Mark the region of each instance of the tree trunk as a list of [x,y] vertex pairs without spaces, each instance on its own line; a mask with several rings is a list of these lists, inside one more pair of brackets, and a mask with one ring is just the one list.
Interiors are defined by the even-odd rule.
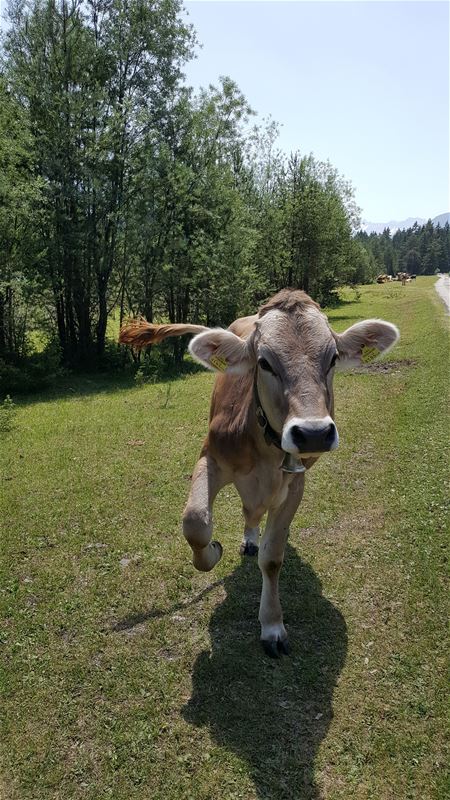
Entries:
[[6,341],[5,318],[5,299],[4,294],[0,292],[0,356],[3,357],[6,355]]
[[107,276],[103,273],[98,276],[98,282],[97,286],[98,292],[98,302],[99,314],[96,329],[96,345],[97,355],[100,359],[104,356],[108,314],[107,307]]

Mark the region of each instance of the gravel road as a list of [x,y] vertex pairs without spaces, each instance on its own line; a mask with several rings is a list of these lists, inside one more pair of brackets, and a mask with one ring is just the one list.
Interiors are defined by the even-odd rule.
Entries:
[[447,313],[450,313],[450,279],[448,274],[440,274],[437,281],[435,285],[436,290],[446,306]]

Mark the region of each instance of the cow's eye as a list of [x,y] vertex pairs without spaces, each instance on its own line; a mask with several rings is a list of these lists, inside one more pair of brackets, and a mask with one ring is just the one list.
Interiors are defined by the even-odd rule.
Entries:
[[276,374],[267,360],[263,358],[259,358],[261,359],[258,359],[258,363],[259,367],[265,371],[269,372],[273,375],[275,375]]
[[335,353],[332,358],[328,371],[332,371],[331,370],[335,365],[339,357],[337,353]]

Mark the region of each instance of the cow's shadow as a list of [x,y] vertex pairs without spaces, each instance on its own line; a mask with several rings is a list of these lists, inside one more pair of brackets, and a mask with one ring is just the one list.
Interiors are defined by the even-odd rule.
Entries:
[[321,796],[314,777],[314,764],[317,751],[328,730],[332,716],[332,700],[334,687],[345,660],[347,646],[346,625],[343,617],[334,605],[322,595],[320,580],[310,566],[301,561],[293,547],[288,545],[280,583],[281,598],[293,655],[274,661],[264,655],[258,641],[259,627],[257,620],[261,581],[256,559],[243,559],[241,564],[224,582],[227,597],[212,615],[210,626],[212,649],[199,654],[194,666],[192,697],[183,710],[184,719],[197,726],[207,726],[218,745],[234,752],[248,764],[257,797],[266,800],[318,800]]

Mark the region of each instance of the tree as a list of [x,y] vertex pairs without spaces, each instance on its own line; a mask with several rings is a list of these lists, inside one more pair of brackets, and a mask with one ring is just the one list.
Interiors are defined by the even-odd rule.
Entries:
[[412,249],[407,252],[405,262],[405,268],[408,273],[413,274],[418,274],[422,272],[422,264],[420,255],[418,251],[414,249]]
[[[142,312],[151,320],[155,312],[172,322],[199,321],[208,324],[231,321],[237,313],[252,282],[244,279],[251,240],[249,214],[241,186],[244,172],[242,126],[250,112],[248,105],[234,83],[228,79],[222,79],[220,88],[211,87],[194,98],[189,90],[181,93],[171,112],[170,132],[148,143],[143,152],[145,163],[140,174],[139,200],[134,206],[129,235],[141,256],[130,274],[132,289],[129,299],[134,312]],[[177,357],[181,357],[184,345],[175,339],[174,346]]]
[[24,0],[10,5],[11,30],[7,33],[5,48],[9,78],[16,98],[28,110],[35,141],[39,171],[45,184],[46,218],[43,234],[46,242],[46,277],[53,293],[60,342],[67,363],[84,362],[104,351],[108,309],[108,292],[113,274],[123,259],[124,234],[129,206],[138,185],[136,168],[139,163],[139,154],[152,129],[164,128],[170,107],[177,93],[181,77],[181,65],[190,54],[193,41],[192,30],[179,19],[180,3],[176,0],[112,0],[107,5],[101,0]]
[[0,75],[0,358],[10,360],[24,355],[27,345],[27,332],[32,311],[30,307],[35,283],[33,272],[40,259],[39,225],[40,221],[42,185],[36,175],[33,144],[27,112],[19,106],[9,91],[5,78]]
[[391,240],[390,231],[384,231],[382,235],[372,234],[368,236],[360,232],[356,238],[374,258],[377,265],[377,272],[397,272],[400,264],[401,269],[416,274],[432,274],[436,271],[447,271],[450,266],[450,230],[448,224],[443,228],[434,225],[429,220],[426,225],[420,226],[416,223],[410,228],[406,230],[397,230]]
[[[353,236],[359,220],[352,188],[331,165],[296,152],[288,158],[276,148],[277,126],[270,120],[254,130],[248,128],[252,112],[244,96],[230,77],[196,94],[181,83],[181,68],[195,46],[195,34],[180,18],[180,0],[37,0],[10,0],[10,28],[5,38],[4,66],[12,101],[23,116],[41,203],[38,214],[23,202],[30,222],[26,235],[35,236],[27,273],[35,305],[51,300],[53,319],[66,365],[87,365],[104,354],[109,314],[117,308],[120,322],[128,312],[178,322],[227,324],[285,285],[301,287],[322,303],[332,298],[339,283],[364,279],[393,251],[390,236],[381,243],[370,240],[371,256]],[[183,355],[183,344],[175,340],[175,358]]]

